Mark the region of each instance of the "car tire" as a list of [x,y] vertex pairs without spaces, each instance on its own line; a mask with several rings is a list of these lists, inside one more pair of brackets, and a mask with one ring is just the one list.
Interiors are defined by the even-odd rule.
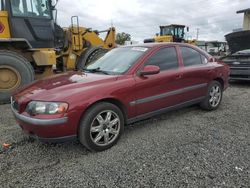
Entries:
[[88,149],[92,151],[102,151],[112,147],[112,146],[116,144],[124,129],[124,117],[122,112],[116,105],[109,103],[105,102],[101,102],[94,105],[88,109],[81,119],[78,132],[78,137],[80,142]]
[[214,110],[218,108],[221,102],[223,94],[222,86],[220,82],[216,81],[213,81],[209,84],[207,93],[205,98],[200,105],[202,109],[207,110],[209,111]]
[[0,103],[6,103],[10,102],[10,97],[13,92],[17,89],[27,84],[31,83],[34,79],[34,70],[30,63],[29,63],[27,59],[16,53],[11,51],[6,51],[0,50],[0,69],[1,75],[3,71],[4,72],[12,76],[14,82],[13,86],[9,85],[14,88],[9,88],[1,89],[1,86],[0,89]]
[[88,65],[97,60],[109,51],[110,50],[105,49],[101,47],[98,46],[96,47],[89,48],[83,52],[77,60],[76,67],[77,70],[82,70]]

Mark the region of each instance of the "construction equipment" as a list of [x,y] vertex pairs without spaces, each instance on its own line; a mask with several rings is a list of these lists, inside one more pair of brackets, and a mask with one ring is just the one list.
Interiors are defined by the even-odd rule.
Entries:
[[[82,69],[85,65],[98,58],[108,50],[115,47],[115,28],[113,27],[103,31],[94,31],[90,28],[80,27],[78,17],[74,15],[71,19],[71,26],[67,28],[62,28],[56,24],[57,15],[57,11],[55,7],[57,3],[50,0],[0,0],[0,103],[9,102],[10,95],[13,91],[22,86],[32,82],[36,78],[40,78],[68,70],[78,69]],[[104,40],[98,36],[102,32],[107,32],[106,36]]]
[[[191,44],[195,45],[195,40],[186,40],[185,37],[185,31],[184,31],[186,26],[184,25],[175,24],[171,24],[171,25],[164,26],[160,26],[160,34],[155,34],[157,35],[153,38],[149,39],[145,39],[144,42],[144,43],[159,42],[182,42]],[[188,26],[187,28],[187,32],[189,30]]]

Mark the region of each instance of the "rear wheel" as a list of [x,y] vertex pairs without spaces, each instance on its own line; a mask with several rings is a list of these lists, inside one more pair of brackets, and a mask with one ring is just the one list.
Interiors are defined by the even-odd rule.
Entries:
[[102,102],[97,104],[96,104],[89,109],[82,118],[80,123],[78,136],[80,141],[84,146],[93,151],[102,151],[107,149],[111,147],[116,144],[119,138],[123,131],[124,127],[124,118],[122,113],[120,109],[116,106],[110,103]]
[[206,97],[202,103],[200,104],[201,108],[205,109],[206,110],[214,110],[218,108],[221,102],[222,98],[222,93],[223,93],[222,89],[222,85],[217,81],[212,81],[209,85],[208,90],[206,96]]
[[77,63],[77,67],[75,67],[79,70],[83,70],[85,66],[89,65],[90,64],[98,59],[108,52],[108,50],[106,49],[101,48],[103,47],[93,47],[91,48],[90,48],[83,52],[79,58],[78,57]]
[[10,96],[14,90],[15,91],[18,88],[31,82],[34,80],[34,71],[32,67],[28,61],[24,58],[18,54],[13,52],[7,51],[0,51],[0,103],[8,103],[10,100]]

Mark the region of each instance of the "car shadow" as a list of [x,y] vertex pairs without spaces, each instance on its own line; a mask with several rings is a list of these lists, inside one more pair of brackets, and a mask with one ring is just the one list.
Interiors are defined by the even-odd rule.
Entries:
[[[197,114],[198,113],[205,113],[204,111],[200,109],[198,105],[195,105],[181,109],[169,112],[163,113],[164,114],[154,116],[154,117],[139,121],[132,124],[129,124],[125,125],[124,132],[121,138],[118,142],[118,144],[126,141],[127,138],[128,140],[131,133],[136,134],[137,131],[140,131],[152,128],[155,126],[165,126],[161,124],[161,123],[170,119],[173,121],[176,119],[180,118],[180,116],[185,116],[185,114],[190,113],[190,111]],[[14,144],[18,147],[27,144],[31,145],[35,145],[29,147],[38,147],[40,151],[41,150],[46,150],[49,154],[50,152],[48,151],[55,152],[64,153],[68,153],[80,155],[87,155],[94,152],[90,151],[82,145],[79,141],[75,141],[59,143],[44,143],[34,139],[27,136],[25,136],[23,140],[19,143]],[[103,152],[108,152],[108,150],[107,150]]]
[[187,116],[190,112],[193,113],[197,114],[210,113],[207,111],[203,110],[198,106],[200,105],[193,105],[191,106],[180,109],[175,110],[167,112],[154,116],[153,117],[138,121],[134,123],[126,125],[125,128],[125,133],[131,131],[135,131],[138,129],[145,129],[153,126],[155,126],[151,124],[157,124],[157,126],[165,126],[163,125],[159,125],[162,123],[160,122],[169,121],[171,122]]

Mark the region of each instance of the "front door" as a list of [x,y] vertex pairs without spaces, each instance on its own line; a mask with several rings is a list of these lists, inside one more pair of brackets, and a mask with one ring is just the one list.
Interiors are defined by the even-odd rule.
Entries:
[[136,108],[137,116],[145,114],[178,104],[182,97],[181,91],[182,85],[181,87],[180,81],[182,77],[182,72],[179,68],[179,62],[177,56],[176,49],[173,45],[173,47],[167,47],[159,49],[158,51],[145,61],[143,66],[150,65],[155,65],[160,67],[160,73],[154,75],[144,76],[136,76],[135,80],[136,82],[135,90],[136,96],[136,100],[132,102]]

